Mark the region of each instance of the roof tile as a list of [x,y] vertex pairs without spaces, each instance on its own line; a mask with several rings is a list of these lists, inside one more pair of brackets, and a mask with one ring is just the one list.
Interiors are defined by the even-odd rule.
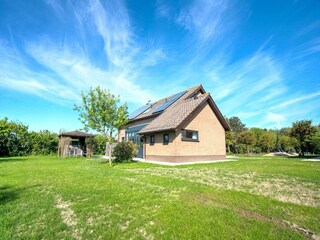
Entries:
[[159,116],[152,121],[150,122],[151,123],[139,131],[139,133],[144,133],[162,131],[176,129],[194,110],[200,105],[208,99],[209,95],[209,94],[206,93],[196,98],[183,99],[182,101],[177,101],[174,106],[171,107],[166,110]]

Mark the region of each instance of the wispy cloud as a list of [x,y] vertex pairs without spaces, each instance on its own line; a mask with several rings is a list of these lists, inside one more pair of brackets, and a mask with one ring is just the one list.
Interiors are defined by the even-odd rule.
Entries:
[[165,1],[161,0],[157,0],[156,3],[156,16],[169,19],[172,17],[172,11],[170,7]]
[[282,127],[286,120],[286,117],[282,114],[270,112],[267,112],[265,116],[262,121],[262,125],[267,125],[275,127],[279,128]]
[[120,67],[126,66],[131,63],[131,59],[138,50],[133,39],[134,35],[131,29],[130,20],[126,9],[122,1],[114,1],[112,5],[110,4],[108,8],[105,8],[99,0],[91,0],[89,9],[94,23],[96,27],[98,32],[102,38],[104,42],[104,49],[109,61],[116,66]]
[[227,27],[227,10],[230,4],[229,1],[219,1],[202,0],[198,1],[194,1],[190,6],[187,6],[183,9],[181,11],[177,19],[176,18],[177,23],[186,29],[195,33],[195,34],[199,39],[202,42],[212,41],[220,37],[226,31]]
[[[282,103],[272,107],[271,109],[275,109],[282,108],[286,107],[290,105],[295,104],[299,102],[305,101],[313,98],[320,97],[320,91],[309,94],[301,94],[302,96],[294,98],[295,99],[286,100],[288,101],[282,102]],[[319,103],[320,105],[320,101],[319,99]]]
[[[24,56],[20,55],[20,50],[9,43],[6,49],[2,48],[0,76],[2,76],[1,87],[8,88],[38,96],[57,103],[71,103],[78,100],[80,91],[86,90],[91,86],[99,85],[121,95],[122,100],[133,103],[144,104],[150,99],[154,99],[156,95],[145,87],[143,88],[135,82],[146,67],[153,66],[166,59],[166,55],[162,49],[151,46],[147,48],[137,42],[134,35],[126,7],[121,0],[105,6],[98,0],[91,0],[88,8],[81,9],[75,6],[70,2],[65,7],[54,1],[48,0],[47,4],[52,8],[57,16],[61,16],[64,7],[70,8],[68,19],[76,22],[75,32],[80,37],[78,42],[68,39],[58,42],[49,35],[31,39],[23,39],[26,47],[24,51],[45,70],[40,73],[38,69],[32,69],[24,60]],[[105,64],[97,64],[88,51],[87,46],[93,31],[102,38]]]
[[[267,101],[271,93],[275,97],[284,93],[286,89],[282,76],[282,70],[280,64],[278,64],[276,59],[270,54],[262,52],[257,52],[248,59],[244,59],[236,63],[223,65],[215,69],[215,66],[211,66],[213,72],[215,72],[213,82],[214,86],[218,89],[215,92],[214,96],[218,101],[222,101],[225,108],[232,112],[241,106],[253,103],[253,99],[256,101],[263,101],[263,97]],[[212,76],[212,72],[208,76]]]
[[[45,0],[45,9],[41,3],[41,10],[45,11],[46,26],[33,24],[41,22],[36,15],[29,14],[26,20],[26,32],[20,23],[6,24],[9,37],[0,36],[0,87],[34,95],[59,104],[71,104],[79,100],[80,91],[86,90],[91,86],[100,86],[120,95],[122,100],[129,102],[132,108],[145,103],[200,83],[210,92],[225,115],[230,116],[237,115],[249,125],[274,127],[287,124],[292,119],[312,117],[318,120],[317,108],[320,97],[320,86],[316,78],[319,71],[317,67],[320,50],[320,41],[317,32],[319,28],[319,20],[311,21],[294,36],[289,36],[284,48],[277,32],[269,29],[257,36],[248,32],[258,26],[252,23],[250,3],[228,1],[193,0],[181,3],[159,0],[155,3],[144,7],[151,12],[140,14],[135,20],[136,12],[135,7],[129,9],[124,0],[107,2],[98,0],[80,1],[61,1]],[[303,73],[312,64],[311,72]],[[309,79],[305,84],[302,80],[306,75]],[[258,38],[251,42],[253,36]]]

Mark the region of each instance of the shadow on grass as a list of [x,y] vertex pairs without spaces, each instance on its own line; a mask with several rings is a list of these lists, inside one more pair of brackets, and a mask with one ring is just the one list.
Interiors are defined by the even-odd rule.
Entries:
[[42,185],[37,184],[35,185],[33,185],[26,187],[21,188],[17,188],[8,185],[0,186],[0,205],[3,205],[7,203],[15,200],[19,197],[21,193],[31,188],[34,188]]
[[11,157],[0,157],[0,163],[7,162],[16,162],[25,161],[28,159],[26,158]]

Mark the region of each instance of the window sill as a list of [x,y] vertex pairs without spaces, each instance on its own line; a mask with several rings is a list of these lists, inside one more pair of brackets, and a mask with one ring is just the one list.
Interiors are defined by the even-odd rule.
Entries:
[[199,140],[198,139],[186,138],[181,138],[182,141],[186,141],[195,142],[199,142]]

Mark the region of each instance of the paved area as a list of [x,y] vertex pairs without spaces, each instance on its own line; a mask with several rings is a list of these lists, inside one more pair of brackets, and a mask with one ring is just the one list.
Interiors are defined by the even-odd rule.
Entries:
[[317,158],[304,159],[300,161],[320,161],[320,157],[315,157]]
[[195,164],[203,164],[214,163],[223,162],[238,161],[236,160],[231,160],[227,159],[219,160],[206,161],[196,162],[191,162],[179,163],[161,162],[157,161],[147,160],[140,158],[135,158],[133,159],[134,161],[150,163],[154,164],[170,166],[188,165]]

